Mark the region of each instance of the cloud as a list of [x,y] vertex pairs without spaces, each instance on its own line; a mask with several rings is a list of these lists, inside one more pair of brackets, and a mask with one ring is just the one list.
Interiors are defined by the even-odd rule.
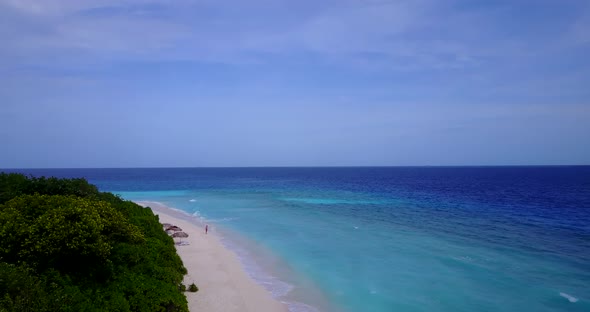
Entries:
[[507,47],[502,38],[479,38],[468,33],[470,29],[481,27],[486,21],[480,16],[468,17],[452,8],[451,2],[427,1],[328,1],[319,5],[314,1],[301,1],[296,6],[285,1],[260,0],[243,2],[221,1],[80,1],[68,0],[46,1],[27,1],[4,0],[0,3],[7,9],[3,17],[11,14],[7,27],[16,31],[2,34],[3,41],[8,43],[3,53],[27,63],[38,63],[41,56],[68,61],[86,57],[93,61],[101,59],[191,60],[204,62],[249,63],[266,60],[269,56],[288,57],[299,54],[313,54],[331,61],[390,68],[448,68],[476,65],[487,52],[480,47],[491,46],[485,40],[494,41],[494,46]]
[[[552,93],[559,94],[557,86],[566,85],[564,77],[579,77],[590,73],[581,56],[587,51],[587,10],[572,1],[556,7],[547,2],[498,3],[424,0],[338,0],[318,1],[254,0],[250,1],[128,0],[117,1],[33,0],[0,0],[0,70],[42,74],[49,72],[66,73],[115,67],[119,64],[181,62],[215,65],[236,65],[252,69],[265,68],[256,72],[261,85],[276,85],[277,70],[283,78],[294,71],[307,71],[320,79],[325,76],[336,82],[342,77],[332,77],[331,71],[362,75],[376,80],[377,87],[386,90],[412,89],[416,94],[452,95],[460,92],[468,96],[473,93],[493,95],[498,92],[531,93],[535,86],[546,86]],[[567,63],[579,59],[580,66],[574,67]]]
[[581,15],[572,25],[570,32],[570,37],[574,44],[589,46],[590,42],[590,4],[588,7]]

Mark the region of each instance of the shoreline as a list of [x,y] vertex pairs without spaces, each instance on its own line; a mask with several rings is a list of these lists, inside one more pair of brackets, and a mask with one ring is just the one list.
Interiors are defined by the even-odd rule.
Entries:
[[188,272],[183,282],[187,287],[194,282],[200,288],[197,293],[185,292],[188,303],[189,311],[238,311],[285,312],[289,310],[286,305],[276,300],[265,288],[254,281],[246,272],[235,253],[224,246],[215,232],[214,226],[209,225],[209,233],[206,235],[203,227],[182,218],[182,213],[161,203],[150,201],[135,201],[139,205],[150,208],[154,214],[158,215],[161,223],[171,223],[179,227],[190,236],[181,240],[189,245],[175,245],[177,252]]

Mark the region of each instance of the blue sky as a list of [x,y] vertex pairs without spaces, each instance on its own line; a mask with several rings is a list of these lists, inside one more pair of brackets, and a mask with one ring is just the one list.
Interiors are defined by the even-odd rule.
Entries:
[[314,1],[302,0],[198,1],[56,0],[52,1],[0,0],[0,167],[293,166],[392,165],[449,165],[590,164],[590,1],[524,1],[364,0]]

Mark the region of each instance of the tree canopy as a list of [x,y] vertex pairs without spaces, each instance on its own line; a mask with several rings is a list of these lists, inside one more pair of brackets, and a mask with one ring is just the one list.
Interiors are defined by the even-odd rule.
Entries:
[[83,179],[34,178],[21,175],[0,173],[0,311],[188,311],[186,300],[179,287],[186,270],[176,252],[171,238],[163,232],[157,216],[147,209],[109,193],[103,193]]

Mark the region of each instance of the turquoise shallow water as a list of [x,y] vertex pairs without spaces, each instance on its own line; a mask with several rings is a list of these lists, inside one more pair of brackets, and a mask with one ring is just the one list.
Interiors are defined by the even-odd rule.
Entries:
[[126,199],[159,201],[206,220],[220,230],[228,246],[237,252],[249,272],[295,311],[321,310],[332,311],[590,311],[590,169],[586,167],[494,168],[306,168],[184,169],[130,169],[57,172],[62,176],[81,174],[104,189],[117,192]]
[[[196,216],[200,216],[223,228],[233,229],[278,254],[291,269],[282,276],[284,282],[298,286],[292,275],[299,274],[312,277],[318,288],[325,290],[323,294],[333,305],[330,309],[357,311],[370,307],[370,311],[431,311],[436,310],[497,311],[500,306],[515,311],[571,310],[577,308],[581,311],[588,307],[585,302],[580,302],[588,288],[587,280],[575,281],[582,277],[588,278],[587,268],[568,265],[550,257],[535,257],[527,252],[505,246],[486,247],[453,237],[435,236],[403,224],[345,216],[333,217],[330,212],[336,204],[354,205],[359,203],[331,198],[295,201],[291,198],[274,198],[269,194],[222,192],[205,193],[201,192],[189,193],[179,196],[163,196],[162,192],[148,193],[121,193],[125,198],[158,200]],[[240,254],[246,259],[255,258],[258,253],[251,248]],[[293,302],[306,301],[307,292],[301,290],[299,297],[291,298]],[[269,288],[279,290],[274,294],[283,295],[285,285],[279,283]],[[276,274],[276,271],[265,272],[258,267],[250,268],[254,274]],[[577,300],[574,304],[559,294],[575,294]],[[293,202],[324,206],[305,209]],[[313,299],[311,303],[323,300]]]

